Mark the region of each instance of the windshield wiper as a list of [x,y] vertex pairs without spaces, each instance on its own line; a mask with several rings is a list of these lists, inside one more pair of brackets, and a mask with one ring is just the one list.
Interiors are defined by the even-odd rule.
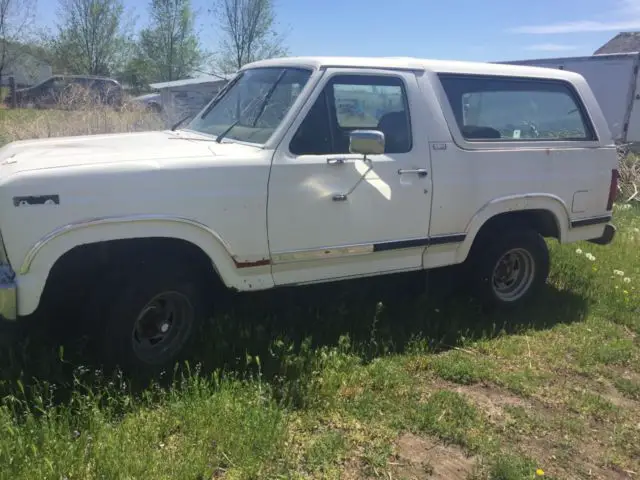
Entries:
[[192,115],[191,113],[181,119],[177,122],[171,127],[171,131],[174,131],[182,124],[187,120],[192,117]]
[[288,70],[284,69],[279,75],[276,80],[267,93],[258,113],[258,114],[253,122],[252,127],[255,127],[258,121],[264,112],[265,109],[275,90],[279,84],[286,74]]
[[217,104],[220,100],[234,85],[238,83],[239,80],[243,75],[242,71],[232,79],[227,82],[216,94],[209,104],[204,110],[200,116],[201,120],[205,118]]
[[222,139],[237,125],[239,124],[240,120],[238,120],[234,122],[227,128],[217,136],[215,140],[217,143],[221,143]]

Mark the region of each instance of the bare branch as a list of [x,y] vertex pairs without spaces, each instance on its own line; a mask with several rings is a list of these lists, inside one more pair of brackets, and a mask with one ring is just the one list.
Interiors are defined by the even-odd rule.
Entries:
[[14,63],[21,54],[21,43],[27,41],[34,18],[36,5],[35,0],[0,0],[0,85],[2,82],[2,77],[7,67],[13,67]]
[[282,36],[277,33],[275,27],[276,23],[273,0],[214,0],[213,12],[217,17],[220,29],[224,35],[221,45],[221,50],[218,61],[218,67],[223,71],[229,73],[237,70],[247,63],[262,59],[286,54]]

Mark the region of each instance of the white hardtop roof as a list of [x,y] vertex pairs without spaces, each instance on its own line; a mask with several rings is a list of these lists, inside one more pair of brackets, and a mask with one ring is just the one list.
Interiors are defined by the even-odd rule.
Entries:
[[317,69],[334,67],[349,68],[396,69],[418,71],[429,71],[439,73],[481,74],[511,76],[520,76],[569,80],[578,79],[580,75],[569,71],[540,67],[495,63],[424,59],[409,57],[330,57],[309,56],[305,57],[286,57],[257,61],[246,65],[241,69],[264,67],[299,67]]
[[154,89],[160,89],[171,88],[194,85],[205,84],[221,84],[225,83],[229,80],[220,76],[205,75],[198,77],[164,82],[160,82],[149,84],[150,87]]

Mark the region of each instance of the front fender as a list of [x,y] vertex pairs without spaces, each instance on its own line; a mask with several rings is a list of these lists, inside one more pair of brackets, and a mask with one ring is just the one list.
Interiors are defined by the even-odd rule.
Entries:
[[492,218],[498,215],[511,212],[538,210],[543,210],[551,212],[555,219],[559,234],[560,241],[566,238],[569,227],[569,210],[563,200],[559,197],[551,194],[535,193],[531,194],[508,196],[494,199],[484,205],[472,218],[465,229],[466,238],[456,251],[456,263],[460,263],[465,261],[476,237],[483,225]]
[[40,239],[27,253],[17,273],[16,279],[18,286],[18,313],[22,316],[32,314],[37,307],[49,274],[56,261],[74,247],[88,244],[113,240],[160,237],[177,239],[189,242],[200,248],[210,259],[221,280],[227,287],[242,290],[259,290],[274,286],[268,259],[238,259],[232,249],[219,234],[197,221],[185,218],[153,215],[141,215],[124,217],[108,217],[78,222],[56,229]]

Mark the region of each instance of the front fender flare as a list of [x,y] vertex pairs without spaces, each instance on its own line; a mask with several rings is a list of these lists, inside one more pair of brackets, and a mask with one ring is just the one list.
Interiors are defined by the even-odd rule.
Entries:
[[76,246],[114,240],[158,237],[171,238],[187,241],[200,248],[210,259],[221,280],[227,287],[242,290],[261,289],[273,287],[269,263],[263,259],[249,259],[240,261],[226,241],[216,232],[198,221],[186,218],[160,215],[138,215],[122,217],[105,217],[78,222],[61,227],[52,231],[35,243],[25,256],[17,273],[17,281],[19,286],[18,309],[20,315],[27,315],[35,311],[52,267],[59,258]]

